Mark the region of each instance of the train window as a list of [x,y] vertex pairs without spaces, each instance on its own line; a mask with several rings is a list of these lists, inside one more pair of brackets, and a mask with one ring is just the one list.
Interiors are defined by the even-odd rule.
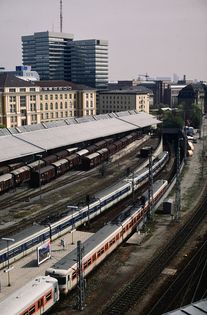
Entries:
[[97,253],[97,257],[100,257],[101,253],[100,249]]
[[106,244],[105,245],[105,250],[107,250],[109,246],[108,247],[108,243]]
[[35,312],[35,305],[33,305],[29,310],[29,315],[36,313]]
[[116,235],[116,240],[120,239],[119,238],[119,234]]
[[85,262],[84,265],[84,269],[86,269],[88,265],[88,262]]
[[92,259],[92,261],[95,261],[96,259],[96,254],[97,253],[93,254]]
[[26,312],[25,312],[21,315],[28,315],[29,314],[27,310]]
[[52,292],[49,292],[46,296],[46,302],[48,302],[52,297]]
[[72,276],[72,280],[74,280],[76,277],[76,272],[77,271],[73,272]]

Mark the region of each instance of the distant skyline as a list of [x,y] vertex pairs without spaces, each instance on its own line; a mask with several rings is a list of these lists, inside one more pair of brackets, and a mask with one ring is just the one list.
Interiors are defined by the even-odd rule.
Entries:
[[[74,34],[74,39],[104,39],[109,41],[109,80],[126,80],[135,79],[141,74],[147,73],[151,77],[173,77],[174,72],[181,77],[185,74],[188,79],[207,80],[207,60],[206,56],[207,48],[207,0],[104,0],[63,0],[63,32]],[[59,32],[60,28],[59,15],[59,0],[0,0],[0,65],[9,70],[13,70],[15,66],[22,64],[21,36],[47,30]]]

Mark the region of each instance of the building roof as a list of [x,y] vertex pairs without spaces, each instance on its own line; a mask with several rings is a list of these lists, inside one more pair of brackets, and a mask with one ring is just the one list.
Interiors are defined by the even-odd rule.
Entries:
[[73,90],[95,90],[94,88],[86,86],[86,85],[77,84],[70,81],[62,80],[44,80],[40,81],[34,81],[35,85],[43,88],[58,87],[69,87]]
[[2,72],[4,73],[0,73],[0,88],[9,87],[29,87],[33,86],[33,84],[27,81],[17,78],[14,74],[8,73]]
[[206,299],[195,302],[189,305],[181,307],[182,308],[169,312],[168,312],[163,315],[181,315],[185,314],[194,315],[202,315],[207,314],[207,299]]
[[149,89],[144,87],[139,86],[141,87],[126,88],[128,87],[125,88],[112,90],[101,91],[100,94],[107,94],[105,95],[110,94],[130,94],[134,95],[141,94],[150,94],[153,92]]
[[25,156],[41,153],[57,148],[65,147],[95,139],[104,138],[121,133],[135,130],[161,123],[160,121],[153,116],[143,112],[130,111],[128,112],[111,113],[107,115],[107,120],[104,115],[103,119],[99,119],[99,116],[93,116],[93,120],[79,122],[74,119],[71,123],[67,120],[61,120],[62,124],[58,125],[54,124],[47,127],[47,124],[44,124],[44,129],[40,128],[37,130],[32,130],[24,128],[18,128],[9,130],[12,134],[8,135],[3,129],[0,135],[0,145],[1,149],[0,154],[0,162],[21,158]]

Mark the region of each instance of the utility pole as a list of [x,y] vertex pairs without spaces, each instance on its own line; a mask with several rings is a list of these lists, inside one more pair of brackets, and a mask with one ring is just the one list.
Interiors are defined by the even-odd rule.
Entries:
[[62,7],[62,0],[60,0],[60,32],[62,33],[63,24],[63,20]]
[[6,241],[7,245],[7,269],[4,271],[7,273],[8,277],[8,286],[11,286],[10,277],[10,272],[13,268],[14,267],[10,267],[9,254],[9,242],[13,242],[16,241],[12,238],[2,238],[3,241]]
[[149,182],[148,197],[149,207],[149,218],[152,219],[153,217],[153,178],[152,161],[152,147],[149,154],[149,170],[148,174]]
[[133,170],[132,177],[132,201],[134,205],[135,201],[135,188],[134,185],[135,187],[135,183],[134,176],[135,178],[134,172]]
[[87,210],[88,222],[87,223],[89,227],[90,224],[90,195],[86,195]]
[[42,154],[36,154],[36,158],[38,158],[39,159],[38,166],[39,180],[40,195],[40,201],[42,198],[41,183],[40,168],[40,160],[43,156]]
[[79,292],[78,297],[78,309],[82,311],[84,309],[85,305],[85,284],[83,272],[82,261],[83,254],[84,248],[83,249],[80,239],[77,243],[77,272],[78,270],[77,277],[77,283]]
[[182,141],[183,140],[179,138],[178,140],[177,147],[177,151],[176,162],[177,160],[176,167],[176,189],[175,204],[175,208],[176,212],[175,214],[175,218],[177,221],[180,217],[181,203],[181,198],[180,194],[181,194],[180,175],[180,141]]
[[204,176],[204,165],[205,151],[205,143],[204,128],[204,120],[202,120],[202,132],[203,130],[202,134],[203,132],[202,143],[202,162],[201,160],[202,164],[202,179]]

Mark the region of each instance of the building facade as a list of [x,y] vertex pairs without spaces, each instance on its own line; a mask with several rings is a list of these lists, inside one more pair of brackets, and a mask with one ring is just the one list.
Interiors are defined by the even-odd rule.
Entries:
[[80,40],[74,41],[68,44],[71,48],[71,81],[81,84],[85,84],[92,87],[99,89],[106,88],[108,83],[108,42],[104,40],[90,39],[92,40]]
[[82,84],[96,88],[106,88],[108,81],[108,42],[104,40],[93,39],[87,40],[78,40],[74,41],[72,34],[48,32],[38,32],[28,36],[22,36],[23,65],[31,66],[32,70],[38,72],[40,76],[40,80],[68,80],[80,84]]
[[184,105],[187,109],[188,105],[189,107],[194,104],[195,105],[196,105],[201,109],[202,113],[206,113],[207,111],[207,86],[204,84],[200,82],[199,83],[195,83],[189,84],[179,92],[178,99],[179,104]]
[[78,85],[68,81],[45,81],[27,82],[7,73],[2,73],[0,76],[0,124],[8,128],[34,124],[72,117],[78,117],[96,114],[96,91],[93,89],[86,86]]
[[184,85],[178,84],[169,84],[165,90],[164,93],[164,104],[166,104],[170,106],[168,107],[174,108],[178,106],[178,96],[180,92],[186,85],[185,83]]
[[26,36],[22,36],[22,47],[23,65],[31,66],[33,71],[37,71],[40,76],[40,80],[70,80],[70,48],[67,44],[73,40],[73,35],[64,33],[58,33],[46,31],[47,32],[38,32],[33,35]]
[[99,100],[98,113],[101,114],[113,112],[125,111],[132,110],[137,110],[138,112],[143,111],[147,113],[149,113],[149,93],[137,90],[133,89],[135,90],[124,90],[100,91],[99,94]]

